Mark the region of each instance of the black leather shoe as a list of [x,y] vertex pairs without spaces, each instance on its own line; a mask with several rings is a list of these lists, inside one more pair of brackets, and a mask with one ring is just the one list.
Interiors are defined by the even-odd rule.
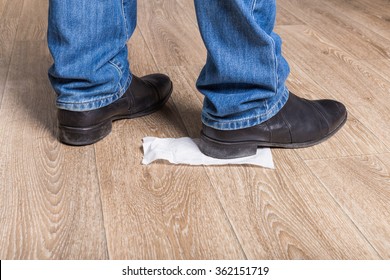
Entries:
[[219,130],[203,125],[199,147],[202,152],[211,157],[224,159],[250,156],[256,154],[257,147],[301,148],[308,147],[320,143],[335,134],[343,125],[347,119],[347,112],[345,106],[337,101],[327,100],[310,101],[296,96],[290,92],[289,99],[283,108],[272,118],[258,125],[244,129],[223,131]]
[[129,88],[121,98],[109,105],[98,109],[88,111],[78,112],[59,109],[58,112],[59,141],[66,144],[79,146],[92,144],[102,139],[110,133],[112,129],[112,122],[121,119],[129,119],[144,116],[153,113],[162,107],[168,100],[172,92],[173,88],[171,80],[166,75],[160,74],[153,74],[139,78],[133,75],[133,79]]

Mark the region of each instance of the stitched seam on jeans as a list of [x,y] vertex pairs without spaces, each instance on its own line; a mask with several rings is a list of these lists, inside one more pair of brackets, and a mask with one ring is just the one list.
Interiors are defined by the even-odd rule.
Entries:
[[[272,71],[275,73],[275,85],[274,85],[276,96],[278,93],[279,78],[277,74],[278,64],[278,60],[276,54],[276,44],[274,40],[270,34],[270,38],[273,46],[273,58],[274,56],[273,62],[275,70],[276,71]],[[254,13],[255,7],[257,3],[257,0],[253,0],[252,5],[251,11],[251,15],[254,19]],[[266,110],[268,110],[268,104],[266,101]]]
[[252,5],[251,12],[251,16],[254,17],[254,13],[255,7],[257,3],[257,0],[253,0]]
[[[129,75],[126,80],[126,83],[125,81],[123,88],[119,82],[119,86],[120,90],[119,92],[122,96],[124,94],[127,88],[130,84],[132,80],[132,76],[130,75]],[[131,76],[131,80],[130,78]]]
[[127,24],[127,20],[124,9],[124,0],[122,0],[122,14],[124,21],[125,31],[126,41],[129,37],[129,34]]
[[112,61],[109,61],[109,65],[110,64],[117,70],[121,77],[123,76],[123,73],[120,67]]
[[[114,58],[109,61],[109,64],[113,66],[119,74],[120,76],[120,80],[122,80],[123,74],[122,68],[121,66],[122,64]],[[130,77],[130,75],[129,75],[126,80],[123,87],[122,88],[120,81],[118,84],[119,88],[119,92],[122,96],[124,92],[126,87],[127,87],[127,84],[131,82]]]
[[276,53],[276,44],[273,38],[270,36],[271,41],[273,45],[273,50],[272,48],[273,54],[273,55],[274,70],[276,70],[272,72],[275,73],[275,85],[274,85],[276,96],[278,93],[278,89],[279,79],[277,71],[278,69],[278,61]]

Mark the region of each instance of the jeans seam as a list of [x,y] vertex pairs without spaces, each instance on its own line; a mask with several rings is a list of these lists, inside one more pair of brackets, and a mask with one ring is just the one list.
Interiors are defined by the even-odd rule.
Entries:
[[109,62],[110,66],[111,65],[115,68],[121,77],[123,76],[123,73],[121,68],[111,60]]
[[276,53],[276,45],[274,40],[270,35],[270,37],[272,44],[273,59],[274,75],[275,75],[274,82],[275,93],[277,96],[278,92],[278,86],[279,82],[278,80],[279,78],[277,73],[278,67],[277,68],[278,62],[278,61]]
[[254,17],[254,13],[255,7],[257,3],[257,0],[253,0],[251,10],[251,16]]
[[124,0],[121,1],[122,5],[122,14],[124,21],[125,33],[126,39],[129,38],[129,33],[127,25],[127,18],[125,14],[124,4]]
[[130,84],[132,79],[129,78],[133,76],[129,75],[126,80],[123,87],[122,87],[120,83],[119,84],[120,91],[119,91],[122,96],[124,93],[127,89],[127,88]]

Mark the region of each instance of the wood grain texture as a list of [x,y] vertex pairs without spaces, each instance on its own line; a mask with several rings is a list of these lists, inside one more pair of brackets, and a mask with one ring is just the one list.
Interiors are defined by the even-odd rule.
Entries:
[[5,85],[8,73],[10,61],[11,59],[12,51],[14,44],[15,35],[17,30],[19,19],[0,19],[0,109],[1,107],[2,99]]
[[[241,166],[229,167],[205,167],[208,177],[235,232],[241,244],[246,255],[250,259],[355,259],[378,258],[379,256],[354,225],[323,188],[320,181],[316,179],[295,152],[286,150],[274,152],[277,170],[267,170],[259,168]],[[197,67],[170,67],[165,69],[173,77],[178,77],[178,89],[172,98],[177,106],[182,120],[189,131],[191,138],[199,135],[200,122],[193,120],[201,111],[201,102],[191,82],[198,71]],[[356,244],[355,248],[349,245]]]
[[73,149],[60,145],[55,139],[37,138],[26,127],[32,125],[22,117],[7,111],[3,111],[0,115],[7,127],[0,129],[2,136],[0,142],[2,146],[0,150],[0,175],[2,179],[0,186],[0,220],[2,225],[0,229],[0,259],[104,259],[108,257],[106,247],[100,204],[93,148]]
[[339,12],[345,17],[353,20],[365,26],[373,32],[381,35],[386,38],[390,38],[390,19],[389,15],[390,11],[390,6],[388,0],[362,1],[347,1],[329,0],[325,2],[323,0],[322,4],[326,5]]
[[11,58],[12,50],[14,45],[14,41],[16,36],[21,13],[23,8],[24,0],[17,0],[13,1],[9,0],[0,0],[0,109],[5,85],[8,73],[9,66]]
[[283,7],[291,12],[305,23],[328,38],[330,38],[346,51],[359,59],[390,58],[390,48],[389,39],[373,32],[364,25],[347,17],[339,13],[337,9],[322,4],[323,1],[315,0],[279,0],[279,5]]
[[[344,127],[330,139],[318,145],[304,149],[300,149],[298,154],[301,158],[306,159],[337,158],[341,157],[362,155],[382,153],[388,152],[388,148],[375,133],[366,128],[350,111],[349,113],[348,120]],[[287,85],[290,90],[300,96],[310,100],[319,99],[327,99],[331,98],[330,94],[312,79],[316,79],[316,74],[307,74],[297,65],[295,61],[290,61],[291,71]]]
[[286,57],[298,65],[300,69],[306,73],[310,73],[312,80],[328,94],[328,98],[334,98],[344,103],[349,111],[368,129],[373,133],[388,147],[390,147],[390,126],[388,125],[390,120],[390,106],[388,102],[382,102],[388,99],[390,87],[390,83],[378,75],[368,67],[348,54],[328,39],[310,27],[302,26],[282,26],[278,30],[284,39]]
[[[238,259],[245,258],[240,245],[211,186],[208,178],[202,167],[176,166],[161,162],[146,166],[141,165],[142,158],[141,139],[146,136],[167,137],[180,137],[187,136],[187,132],[180,122],[180,118],[175,107],[170,102],[164,109],[150,116],[139,119],[117,122],[111,135],[96,145],[96,157],[98,165],[106,232],[110,258],[115,259]],[[135,73],[144,74],[142,70],[134,67]],[[142,69],[149,73],[154,71],[145,67]]]
[[361,61],[367,68],[372,69],[375,73],[377,75],[386,80],[390,82],[390,60],[383,59],[379,59],[377,60],[371,60]]
[[277,31],[284,41],[284,53],[292,68],[287,87],[296,94],[310,99],[335,98],[346,104],[349,111],[348,123],[333,138],[317,146],[299,150],[273,150],[276,171],[249,166],[207,167],[175,166],[161,160],[149,166],[141,165],[142,156],[141,139],[145,136],[172,137],[199,137],[203,96],[195,89],[195,81],[206,58],[206,52],[197,28],[193,1],[183,0],[139,1],[138,27],[129,43],[129,55],[132,71],[139,76],[155,72],[168,73],[175,84],[172,97],[162,110],[144,118],[115,122],[111,135],[93,146],[74,148],[57,143],[55,95],[47,79],[47,69],[52,62],[46,44],[47,0],[0,0],[0,259],[382,259],[390,259],[389,215],[390,121],[389,0],[322,1],[318,0],[278,0]]
[[277,26],[288,25],[301,25],[305,23],[302,21],[292,13],[285,9],[282,5],[278,5],[277,8],[276,24]]
[[375,248],[382,258],[390,259],[390,154],[381,154],[383,155],[340,158],[331,160],[305,161],[312,171],[323,183],[328,190],[343,209],[354,222],[367,239]]
[[47,79],[47,68],[51,64],[45,41],[16,41],[13,52],[7,82],[5,86],[3,105],[0,111],[0,179],[0,218],[2,226],[0,230],[0,259],[103,259],[108,258],[100,200],[99,187],[93,147],[73,148],[59,144],[54,136],[56,124],[54,101],[54,94]]
[[[167,137],[176,137],[189,136],[176,109],[176,105],[172,98],[161,111],[140,119],[123,121],[115,123],[113,133],[106,139],[96,145],[96,157],[98,165],[106,232],[110,258],[116,259],[245,259],[243,251],[218,200],[202,167],[178,166],[170,165],[165,162],[159,162],[149,166],[142,166],[142,138],[146,136]],[[158,69],[155,61],[159,59],[149,48],[144,39],[145,32],[141,22],[129,44],[129,50],[133,72],[139,76],[155,72],[169,73],[164,69]],[[181,88],[176,89],[177,79],[171,75],[175,85],[173,95]]]
[[[48,21],[47,17],[48,11],[48,0],[26,0],[23,7],[20,17],[20,26],[18,31],[16,40],[21,41],[34,41],[36,40],[41,41],[46,40],[47,26]],[[31,13],[32,10],[35,13]]]
[[15,19],[19,19],[20,15],[21,15],[22,9],[24,2],[24,0],[1,0],[0,3],[0,19],[11,19],[11,18]]
[[[239,168],[219,169],[213,172],[214,185],[230,218],[240,240],[244,245],[244,250],[250,258],[258,259],[264,257],[258,251],[258,246],[252,244],[261,244],[266,252],[266,258],[279,259],[363,259],[378,258],[378,255],[362,234],[356,230],[355,226],[322,187],[320,181],[315,179],[297,155],[292,151],[274,151],[274,157],[277,168],[276,172],[272,170],[258,170],[251,168]],[[226,185],[226,174],[228,174],[230,184]],[[224,191],[228,188],[229,192]]]
[[[191,65],[205,62],[206,53],[199,33],[193,20],[183,12],[183,6],[177,5],[175,0],[169,1],[139,1],[139,14],[142,14],[142,19],[140,18],[138,24],[145,39],[148,43],[149,48],[153,55],[156,62],[159,66],[184,65]],[[188,5],[185,6],[188,10]]]
[[164,162],[156,163],[150,166],[142,166],[140,163],[142,159],[141,140],[144,136],[177,137],[184,135],[171,126],[157,126],[152,127],[146,122],[139,120],[130,122],[121,122],[116,125],[115,135],[96,145],[97,156],[105,222],[110,258],[115,259],[238,259],[244,258],[241,247],[223,211],[204,171],[201,167],[178,166],[170,165]]

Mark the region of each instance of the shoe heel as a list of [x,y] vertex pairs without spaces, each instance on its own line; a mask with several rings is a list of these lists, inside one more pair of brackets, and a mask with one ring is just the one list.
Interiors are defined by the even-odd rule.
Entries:
[[216,141],[211,139],[204,135],[201,135],[199,144],[199,148],[201,152],[208,156],[215,158],[222,159],[230,159],[251,156],[257,153],[257,143],[225,143]]
[[107,136],[111,132],[112,128],[112,122],[108,120],[108,122],[91,127],[84,128],[80,128],[70,127],[59,125],[59,130],[58,137],[59,141],[65,144],[76,146],[80,146],[89,145],[97,142]]

